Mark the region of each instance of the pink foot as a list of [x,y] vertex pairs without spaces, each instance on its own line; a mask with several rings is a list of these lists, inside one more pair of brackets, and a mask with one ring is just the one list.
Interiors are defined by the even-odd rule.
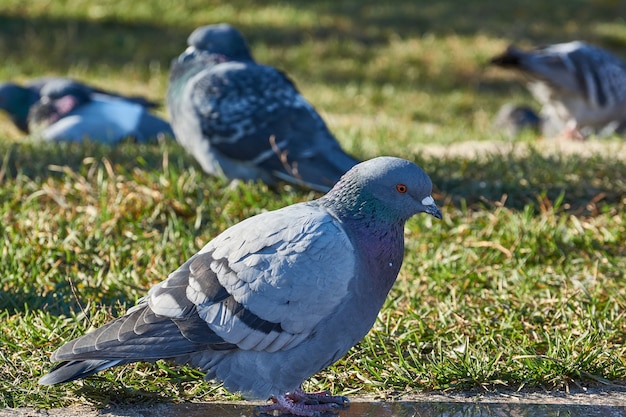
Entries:
[[349,401],[347,397],[339,396],[332,396],[327,392],[307,393],[300,389],[298,389],[293,392],[276,397],[271,398],[272,403],[264,406],[259,406],[255,408],[255,414],[262,414],[276,415],[275,412],[282,414],[289,414],[297,416],[310,417],[322,416],[322,413],[333,412],[349,406]]
[[575,122],[568,122],[560,136],[565,140],[580,141],[585,141],[586,138],[583,134],[577,127]]

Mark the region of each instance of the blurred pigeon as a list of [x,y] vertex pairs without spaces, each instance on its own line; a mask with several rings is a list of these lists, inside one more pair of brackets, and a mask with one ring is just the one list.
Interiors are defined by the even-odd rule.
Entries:
[[542,125],[542,121],[535,111],[529,107],[524,105],[517,105],[510,103],[506,103],[499,110],[494,119],[494,127],[502,132],[507,136],[511,138],[517,137],[524,131],[531,131],[538,133]]
[[516,68],[530,78],[528,88],[533,95],[543,106],[541,113],[542,118],[553,126],[562,126],[569,137],[583,138],[585,133],[604,131],[611,125],[617,126],[626,119],[626,63],[603,49],[578,41],[555,44],[525,52],[511,45],[504,53],[493,58],[491,62],[496,65],[507,68]]
[[97,93],[106,96],[114,97],[123,100],[134,103],[146,108],[154,108],[159,106],[157,104],[145,98],[138,96],[126,96],[87,85],[78,81],[67,78],[59,77],[43,77],[34,80],[24,86],[13,83],[0,83],[0,109],[5,111],[16,127],[25,133],[29,133],[28,124],[28,114],[32,105],[36,103],[41,97],[41,90],[51,83],[63,82],[74,91],[82,90],[87,94],[92,94]]
[[41,98],[31,106],[28,117],[28,128],[30,132],[45,140],[66,141],[80,141],[86,138],[103,143],[114,144],[130,137],[139,142],[151,141],[165,135],[173,136],[173,132],[167,122],[149,113],[146,108],[136,103],[117,97],[95,92],[71,80],[58,79],[48,82],[40,91]]
[[320,199],[257,215],[229,228],[211,241],[165,280],[155,286],[124,316],[64,345],[52,354],[52,361],[62,361],[40,380],[40,384],[53,384],[75,380],[114,366],[139,361],[155,361],[162,358],[199,367],[212,379],[222,380],[227,389],[258,399],[271,399],[272,403],[260,408],[264,413],[276,410],[306,416],[335,409],[349,402],[345,397],[305,393],[301,388],[302,381],[338,360],[370,330],[401,267],[404,253],[404,223],[414,214],[425,213],[442,218],[431,196],[431,179],[416,165],[400,158],[380,157],[359,164],[344,175],[331,191]]
[[258,64],[253,60],[245,40],[239,31],[229,24],[203,26],[195,30],[188,39],[189,48],[172,62],[167,99],[167,105],[177,141],[199,162],[205,172],[231,179],[260,180],[270,184],[283,180],[327,192],[337,180],[358,161],[344,152],[320,116],[298,91],[286,75],[272,67]]

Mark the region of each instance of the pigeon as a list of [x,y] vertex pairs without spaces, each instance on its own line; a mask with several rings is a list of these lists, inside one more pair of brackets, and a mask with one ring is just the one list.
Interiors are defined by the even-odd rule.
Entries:
[[305,393],[301,387],[303,381],[336,361],[365,336],[376,320],[379,311],[400,270],[404,253],[404,223],[416,213],[426,213],[440,219],[442,215],[431,195],[432,183],[427,174],[414,163],[396,157],[379,157],[361,163],[349,170],[328,193],[316,200],[296,204],[249,218],[225,230],[160,283],[155,285],[124,316],[64,345],[53,353],[51,359],[60,362],[38,382],[45,385],[76,380],[114,366],[140,361],[167,359],[180,364],[190,364],[206,372],[206,378],[221,381],[228,390],[242,393],[246,398],[271,400],[260,408],[261,412],[284,412],[307,417],[346,406],[347,398],[326,393]]
[[165,135],[173,136],[173,131],[167,122],[149,113],[144,106],[131,101],[93,91],[71,80],[58,79],[50,81],[40,89],[40,99],[31,106],[28,116],[28,130],[35,136],[47,141],[81,141],[87,138],[94,141],[109,144],[115,144],[130,137],[139,142],[153,141]]
[[494,127],[502,132],[506,137],[513,138],[520,136],[525,131],[539,132],[542,125],[542,120],[533,109],[525,105],[518,105],[511,103],[506,103],[499,110],[494,119]]
[[0,83],[0,109],[6,112],[11,120],[18,129],[25,133],[29,133],[28,122],[28,116],[31,106],[37,102],[41,97],[41,90],[51,83],[65,82],[75,91],[81,90],[88,94],[97,93],[106,96],[115,98],[137,104],[148,109],[157,108],[157,104],[145,98],[138,96],[126,96],[94,87],[69,78],[57,77],[44,77],[33,80],[24,86],[13,83]]
[[206,173],[231,179],[260,180],[271,185],[285,181],[323,192],[328,191],[343,174],[359,162],[344,151],[313,106],[301,95],[292,81],[282,72],[270,66],[255,63],[242,34],[235,28],[227,24],[200,26],[188,38],[189,48],[172,62],[167,95],[167,105],[176,139],[198,162]]
[[580,41],[566,42],[533,49],[527,52],[511,46],[502,54],[492,58],[491,63],[506,68],[514,68],[522,72],[530,79],[528,86],[531,93],[542,105],[541,116],[553,129],[562,129],[567,137],[582,139],[590,133],[596,133],[602,131],[606,133],[626,121],[626,63],[612,54],[602,49]]

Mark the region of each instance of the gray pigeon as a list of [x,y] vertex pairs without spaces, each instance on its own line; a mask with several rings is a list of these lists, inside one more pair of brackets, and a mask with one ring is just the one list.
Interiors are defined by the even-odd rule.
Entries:
[[91,94],[96,93],[106,96],[115,98],[137,104],[148,109],[157,107],[157,104],[140,96],[127,96],[104,90],[88,85],[72,79],[60,77],[44,77],[33,80],[24,86],[13,83],[0,83],[0,109],[6,112],[16,127],[25,133],[29,133],[28,122],[28,115],[32,105],[39,101],[41,97],[41,90],[46,88],[50,84],[62,82],[67,83],[68,88],[74,91],[81,91],[86,94]]
[[586,133],[609,132],[613,125],[613,130],[626,119],[626,64],[619,58],[600,48],[578,41],[555,44],[525,52],[511,45],[504,53],[493,58],[491,62],[496,65],[507,68],[515,68],[529,77],[528,89],[543,106],[541,113],[542,119],[553,129],[564,130],[566,135],[575,138],[583,138]]
[[269,399],[273,402],[259,409],[263,412],[280,411],[305,416],[335,409],[349,402],[345,397],[306,393],[300,388],[303,381],[336,361],[365,336],[374,323],[380,309],[400,270],[404,253],[404,224],[413,215],[424,212],[441,219],[441,214],[431,195],[431,179],[416,165],[400,158],[380,157],[359,164],[346,173],[328,194],[317,200],[296,204],[249,218],[221,233],[162,282],[156,285],[124,316],[64,345],[52,354],[52,361],[62,361],[40,380],[40,384],[54,384],[79,379],[113,366],[140,361],[155,361],[162,358],[199,367],[212,379],[223,381],[225,387],[251,398]]
[[188,37],[189,48],[172,62],[167,97],[167,105],[177,141],[197,160],[205,172],[230,179],[261,180],[269,184],[281,180],[305,186],[320,191],[328,191],[337,180],[358,161],[344,152],[320,116],[298,91],[286,75],[272,67],[255,63],[242,34],[229,24],[201,26]]
[[48,141],[81,141],[86,138],[103,143],[115,144],[127,138],[132,138],[138,142],[154,141],[163,136],[174,136],[169,123],[149,113],[146,107],[131,101],[109,95],[98,93],[71,80],[58,79],[50,81],[40,89],[40,99],[31,106],[28,116],[28,130],[35,136]]

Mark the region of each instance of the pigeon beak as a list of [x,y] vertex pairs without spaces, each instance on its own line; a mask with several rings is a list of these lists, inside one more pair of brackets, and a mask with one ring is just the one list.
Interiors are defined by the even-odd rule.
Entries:
[[439,209],[436,205],[434,200],[431,195],[422,200],[422,204],[424,207],[424,212],[433,216],[439,219],[442,219],[442,215]]
[[190,58],[191,57],[195,57],[196,53],[196,48],[193,46],[189,46],[184,52],[184,53],[179,56],[176,60],[178,61],[176,62],[183,62]]

